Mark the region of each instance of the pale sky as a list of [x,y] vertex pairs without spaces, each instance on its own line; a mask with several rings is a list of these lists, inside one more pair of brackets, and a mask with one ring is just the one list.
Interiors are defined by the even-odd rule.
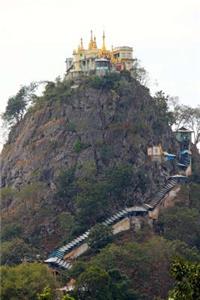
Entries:
[[[132,46],[134,50],[134,56],[141,60],[142,64],[149,73],[151,81],[151,88],[156,91],[161,89],[172,96],[178,96],[182,103],[194,106],[200,103],[200,0],[125,0],[121,1],[113,0],[29,0],[0,0],[0,80],[1,84],[0,103],[0,112],[4,111],[8,97],[13,95],[17,92],[21,85],[28,84],[32,81],[53,80],[59,75],[63,75],[65,71],[65,58],[71,56],[73,49],[77,47],[81,36],[86,47],[88,43],[91,29],[96,33],[98,47],[102,42],[102,31],[105,30],[107,47],[125,45]],[[158,82],[158,86],[155,86],[154,82]]]

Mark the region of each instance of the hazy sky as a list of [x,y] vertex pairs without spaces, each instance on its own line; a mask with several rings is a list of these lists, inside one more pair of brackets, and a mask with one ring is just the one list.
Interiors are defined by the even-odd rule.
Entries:
[[[173,96],[179,96],[181,102],[195,106],[200,102],[200,0],[125,0],[121,1],[113,0],[29,0],[0,0],[0,81],[1,85],[0,102],[0,111],[4,110],[8,97],[16,93],[21,85],[27,84],[32,81],[47,80],[53,80],[59,75],[63,75],[65,71],[65,58],[71,55],[73,49],[78,45],[80,37],[83,37],[84,45],[88,44],[91,28],[96,33],[98,45],[101,45],[102,30],[105,30],[107,46],[127,45],[134,47],[134,56],[140,59],[143,65],[150,74],[152,89],[162,89],[167,93]],[[158,87],[155,86],[154,82],[158,82]]]

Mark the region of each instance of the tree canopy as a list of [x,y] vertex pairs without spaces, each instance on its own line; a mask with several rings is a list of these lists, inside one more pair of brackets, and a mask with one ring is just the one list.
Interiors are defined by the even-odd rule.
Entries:
[[[170,275],[169,270],[172,259],[179,256],[192,261],[200,261],[200,257],[195,249],[190,249],[185,243],[178,241],[168,241],[165,239],[156,237],[141,243],[132,242],[119,245],[111,243],[104,248],[88,262],[80,263],[80,261],[75,264],[70,271],[71,275],[75,278],[77,278],[77,291],[83,297],[88,293],[84,294],[84,290],[89,293],[93,290],[100,279],[102,286],[102,291],[97,289],[100,294],[99,299],[104,296],[100,293],[105,293],[108,297],[104,299],[125,299],[138,299],[151,300],[159,297],[165,299],[173,285],[173,280]],[[127,291],[130,297],[129,291],[132,291],[135,298],[124,298],[120,296],[123,289],[123,292]],[[118,298],[115,295],[114,290],[118,292]],[[81,299],[91,299],[86,297]],[[114,271],[118,269],[119,273]],[[109,293],[107,294],[108,288],[109,286]],[[101,272],[97,273],[100,268]],[[124,287],[121,291],[120,287]]]
[[148,72],[144,69],[146,68],[142,67],[140,61],[138,59],[134,59],[133,63],[132,76],[141,83],[141,84],[146,86],[147,85],[149,81],[149,77]]
[[37,294],[37,300],[53,300],[53,295],[52,291],[49,287],[45,287],[41,293]]
[[26,110],[27,105],[33,101],[34,98],[35,100],[36,94],[35,96],[34,92],[38,84],[34,82],[27,86],[22,86],[19,90],[16,95],[9,98],[7,104],[6,109],[3,115],[3,119],[7,122],[12,125],[19,122],[23,117]]
[[180,127],[184,126],[193,131],[194,139],[194,144],[197,145],[200,141],[200,106],[195,107],[191,107],[187,105],[179,104],[179,102],[177,98],[171,98],[170,100],[175,121],[174,124],[175,122],[176,129],[180,128]]
[[112,241],[112,228],[102,224],[96,224],[91,230],[88,237],[88,244],[92,249],[97,250],[103,247],[107,244]]
[[175,280],[175,285],[174,289],[170,292],[170,299],[177,300],[195,300],[200,299],[200,263],[193,263],[178,259],[180,260],[175,260],[172,264],[171,269],[171,273]]
[[32,260],[36,253],[36,250],[31,246],[25,242],[24,241],[23,239],[17,238],[11,239],[13,240],[3,242],[1,246],[1,264],[10,265],[18,264],[22,262],[24,260]]
[[[20,265],[12,267],[3,266],[1,269],[2,280],[1,285],[1,299],[4,300],[22,300],[33,299],[31,300],[37,299],[38,294],[42,292],[46,286],[51,288],[54,292],[55,290],[56,284],[54,278],[52,274],[45,265],[37,264],[35,263],[31,264],[25,263]],[[44,297],[39,299],[45,299]],[[53,292],[54,297],[55,293]],[[55,299],[55,297],[52,298]]]
[[127,300],[131,299],[133,300],[140,299],[130,288],[130,283],[127,277],[121,274],[119,270],[114,269],[107,271],[104,269],[97,266],[91,266],[79,276],[76,284],[75,293],[77,300],[86,300],[84,299],[90,300],[94,300],[92,299],[99,300]]
[[176,207],[170,208],[163,212],[160,216],[158,221],[158,225],[159,225],[165,238],[172,240],[176,240],[178,239],[185,242],[189,245],[198,247],[200,250],[200,230],[199,232],[200,224],[200,214],[198,210],[194,208],[193,209],[185,207],[181,207],[177,206]]

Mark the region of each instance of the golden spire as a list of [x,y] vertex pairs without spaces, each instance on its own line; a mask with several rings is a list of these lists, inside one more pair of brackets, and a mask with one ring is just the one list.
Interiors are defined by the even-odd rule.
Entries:
[[93,48],[95,48],[96,50],[97,46],[96,41],[96,37],[94,35]]
[[93,47],[93,41],[94,43],[93,38],[93,33],[91,29],[91,36],[90,40],[89,47],[88,47],[90,51]]
[[91,40],[89,41],[93,42],[93,31],[91,29]]
[[106,51],[105,38],[105,32],[103,30],[103,41],[102,50],[105,51]]
[[80,44],[80,50],[84,50],[83,43],[83,39],[81,37]]

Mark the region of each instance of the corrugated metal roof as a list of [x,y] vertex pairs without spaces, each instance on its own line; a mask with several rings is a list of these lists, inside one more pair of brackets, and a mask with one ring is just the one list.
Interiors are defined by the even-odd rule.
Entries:
[[134,211],[138,212],[142,211],[140,212],[147,211],[143,206],[133,206],[135,207],[131,207],[126,209],[128,213],[129,212],[134,212]]

